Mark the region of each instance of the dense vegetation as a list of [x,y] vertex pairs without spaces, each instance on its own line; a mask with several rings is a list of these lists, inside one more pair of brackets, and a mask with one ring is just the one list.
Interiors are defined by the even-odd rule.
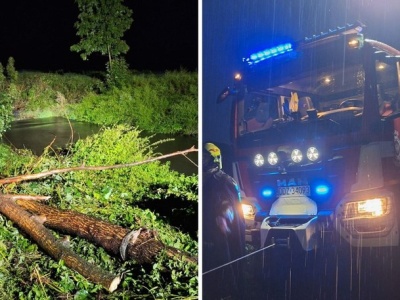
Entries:
[[[197,256],[197,231],[185,225],[184,218],[193,225],[197,223],[197,176],[186,176],[170,170],[168,165],[155,162],[135,167],[95,172],[91,171],[73,172],[55,176],[36,182],[27,182],[17,185],[13,184],[2,187],[2,192],[52,196],[49,205],[64,209],[72,209],[129,228],[147,227],[157,231],[163,243]],[[161,253],[154,265],[141,265],[133,261],[123,262],[118,258],[111,257],[103,250],[77,237],[71,237],[71,248],[86,259],[115,274],[123,274],[123,280],[116,292],[110,294],[64,266],[62,262],[56,262],[40,250],[4,217],[0,215],[0,252],[1,256],[0,275],[0,299],[47,299],[64,298],[85,299],[127,299],[143,298],[162,299],[197,297],[197,265],[169,259]],[[56,154],[49,149],[40,157],[33,156],[27,150],[16,152],[5,146],[0,147],[0,174],[7,177],[23,174],[35,173],[51,169],[85,164],[94,166],[141,161],[154,155],[149,139],[140,137],[140,130],[120,125],[104,129],[98,134],[78,142],[70,148],[67,155]],[[169,213],[149,209],[154,202],[170,205]],[[184,212],[173,212],[178,202],[185,208]],[[178,227],[170,225],[178,218],[182,219]]]
[[[109,124],[124,122],[125,123],[134,124],[140,128],[150,132],[165,133],[197,134],[197,76],[192,73],[181,71],[179,72],[167,72],[161,76],[153,74],[131,74],[131,84],[116,88],[115,87],[100,95],[94,93],[90,93],[85,96],[81,102],[71,107],[71,116],[75,119],[82,120],[94,123]],[[98,116],[103,116],[100,120]]]
[[104,125],[123,124],[129,124],[151,133],[169,133],[193,135],[197,134],[198,127],[197,122],[198,102],[197,73],[184,71],[168,71],[162,74],[144,73],[137,73],[127,70],[123,72],[102,74],[91,74],[87,75],[70,73],[65,74],[32,72],[18,72],[17,78],[8,80],[0,80],[0,101],[5,104],[13,106],[16,118],[37,118],[55,116],[63,116],[74,120],[83,121]]
[[[149,138],[141,136],[141,131],[156,133],[197,134],[197,74],[184,71],[173,71],[162,74],[138,74],[129,70],[123,60],[114,60],[113,70],[108,69],[106,74],[76,74],[25,72],[16,72],[12,58],[4,69],[0,63],[0,137],[8,128],[13,116],[20,119],[59,116],[103,125],[103,129],[97,134],[61,149],[46,148],[41,156],[35,156],[28,150],[16,150],[0,144],[0,177],[9,177],[80,165],[93,166],[118,164],[139,161],[156,156]],[[0,193],[26,194],[52,196],[48,205],[58,208],[74,210],[131,229],[142,227],[156,230],[162,243],[197,256],[197,214],[198,190],[197,175],[187,176],[171,170],[169,164],[157,161],[139,166],[105,171],[85,171],[65,173],[40,180],[0,186]],[[161,252],[154,264],[145,265],[110,256],[106,251],[78,237],[71,237],[70,245],[72,250],[87,260],[112,273],[122,275],[122,282],[115,292],[109,293],[100,286],[88,281],[81,275],[49,257],[8,219],[0,214],[0,299],[182,299],[197,298],[197,265],[172,259]]]

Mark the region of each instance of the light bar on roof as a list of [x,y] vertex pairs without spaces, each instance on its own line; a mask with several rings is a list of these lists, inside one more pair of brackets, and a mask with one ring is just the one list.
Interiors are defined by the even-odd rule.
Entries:
[[[292,43],[285,43],[274,47],[270,48],[251,54],[248,58],[243,58],[243,62],[247,63],[249,65],[253,65],[270,58],[281,55],[294,50]],[[314,35],[311,37],[305,37],[304,42],[309,42],[325,38],[329,36],[336,35],[340,33],[349,33],[349,31],[356,33],[361,33],[363,29],[364,25],[358,22],[352,24],[348,23],[344,26],[339,26],[335,28],[330,29],[325,32],[321,32],[320,34]]]
[[291,43],[286,43],[280,45],[257,52],[250,55],[249,58],[244,59],[244,61],[248,63],[250,65],[255,64],[261,61],[289,52],[293,50],[293,47]]
[[319,34],[314,34],[313,36],[309,37],[305,37],[305,42],[308,42],[327,37],[336,34],[342,33],[348,30],[352,29],[356,32],[361,33],[363,29],[363,26],[357,23],[356,23],[351,24],[349,23],[344,26],[339,26],[335,28],[328,29],[328,31],[322,32]]

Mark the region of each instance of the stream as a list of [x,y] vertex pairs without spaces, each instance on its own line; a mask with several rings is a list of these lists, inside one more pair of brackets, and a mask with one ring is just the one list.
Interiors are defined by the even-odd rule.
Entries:
[[[19,149],[30,149],[34,154],[38,155],[42,154],[45,147],[51,144],[54,139],[53,147],[63,147],[71,141],[75,142],[79,139],[89,136],[98,132],[101,126],[84,122],[72,121],[69,123],[67,119],[60,117],[50,117],[52,118],[35,119],[19,120],[13,122],[10,129],[3,135],[3,142]],[[167,139],[173,139],[172,141],[168,141],[154,147],[154,152],[160,154],[166,154],[188,149],[193,146],[197,147],[197,139],[193,137],[174,135],[158,134],[151,138],[152,142]],[[197,152],[187,154],[187,158],[183,156],[176,156],[169,158],[171,169],[186,175],[190,175],[197,174],[197,165],[198,156]]]

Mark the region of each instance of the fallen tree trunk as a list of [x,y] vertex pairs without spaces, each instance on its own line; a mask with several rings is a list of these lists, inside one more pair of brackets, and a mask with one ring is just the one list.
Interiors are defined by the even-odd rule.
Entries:
[[129,229],[103,221],[97,218],[91,217],[74,211],[57,209],[30,199],[23,197],[18,199],[18,195],[14,195],[17,204],[32,213],[41,216],[44,225],[49,228],[74,236],[79,236],[103,248],[110,253],[117,256],[120,255],[123,260],[128,259],[133,259],[140,263],[150,263],[154,262],[155,257],[161,250],[165,249],[168,256],[173,258],[190,262],[197,263],[197,259],[190,255],[175,248],[165,246],[161,241],[157,239],[157,235],[155,231],[142,228],[133,231]]
[[96,266],[89,263],[76,254],[70,249],[64,246],[63,243],[56,239],[49,229],[48,229],[36,218],[9,199],[0,194],[0,212],[13,222],[26,233],[47,253],[56,260],[63,260],[66,266],[76,271],[88,279],[97,284],[100,284],[112,293],[117,288],[121,280],[121,278],[105,271]]
[[[154,258],[162,249],[166,250],[167,255],[176,259],[197,263],[197,258],[177,249],[163,245],[157,238],[155,231],[140,228],[134,231],[93,218],[76,212],[59,210],[36,202],[38,200],[46,200],[50,198],[46,196],[14,195],[0,194],[0,212],[13,222],[28,235],[48,254],[56,260],[63,260],[66,266],[78,272],[89,280],[104,287],[112,293],[119,285],[121,278],[105,271],[94,265],[90,264],[76,254],[68,247],[58,240],[48,228],[55,229],[67,234],[79,236],[100,246],[111,253],[121,255],[122,259],[131,258],[141,263],[146,262],[152,262]],[[19,183],[25,181],[36,180],[58,174],[75,171],[98,171],[131,167],[178,155],[185,155],[198,149],[192,148],[138,162],[106,166],[78,166],[51,170],[33,174],[26,174],[18,176],[0,179],[0,186],[12,183]]]

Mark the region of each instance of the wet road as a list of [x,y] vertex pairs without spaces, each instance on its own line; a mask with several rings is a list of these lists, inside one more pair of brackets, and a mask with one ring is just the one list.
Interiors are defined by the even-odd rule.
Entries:
[[[335,247],[328,247],[320,251],[313,251],[307,254],[279,248],[265,250],[266,256],[256,255],[247,260],[246,271],[246,299],[291,300],[391,300],[400,299],[400,257],[399,248],[376,248],[352,249],[344,243]],[[263,262],[266,267],[262,268]]]

